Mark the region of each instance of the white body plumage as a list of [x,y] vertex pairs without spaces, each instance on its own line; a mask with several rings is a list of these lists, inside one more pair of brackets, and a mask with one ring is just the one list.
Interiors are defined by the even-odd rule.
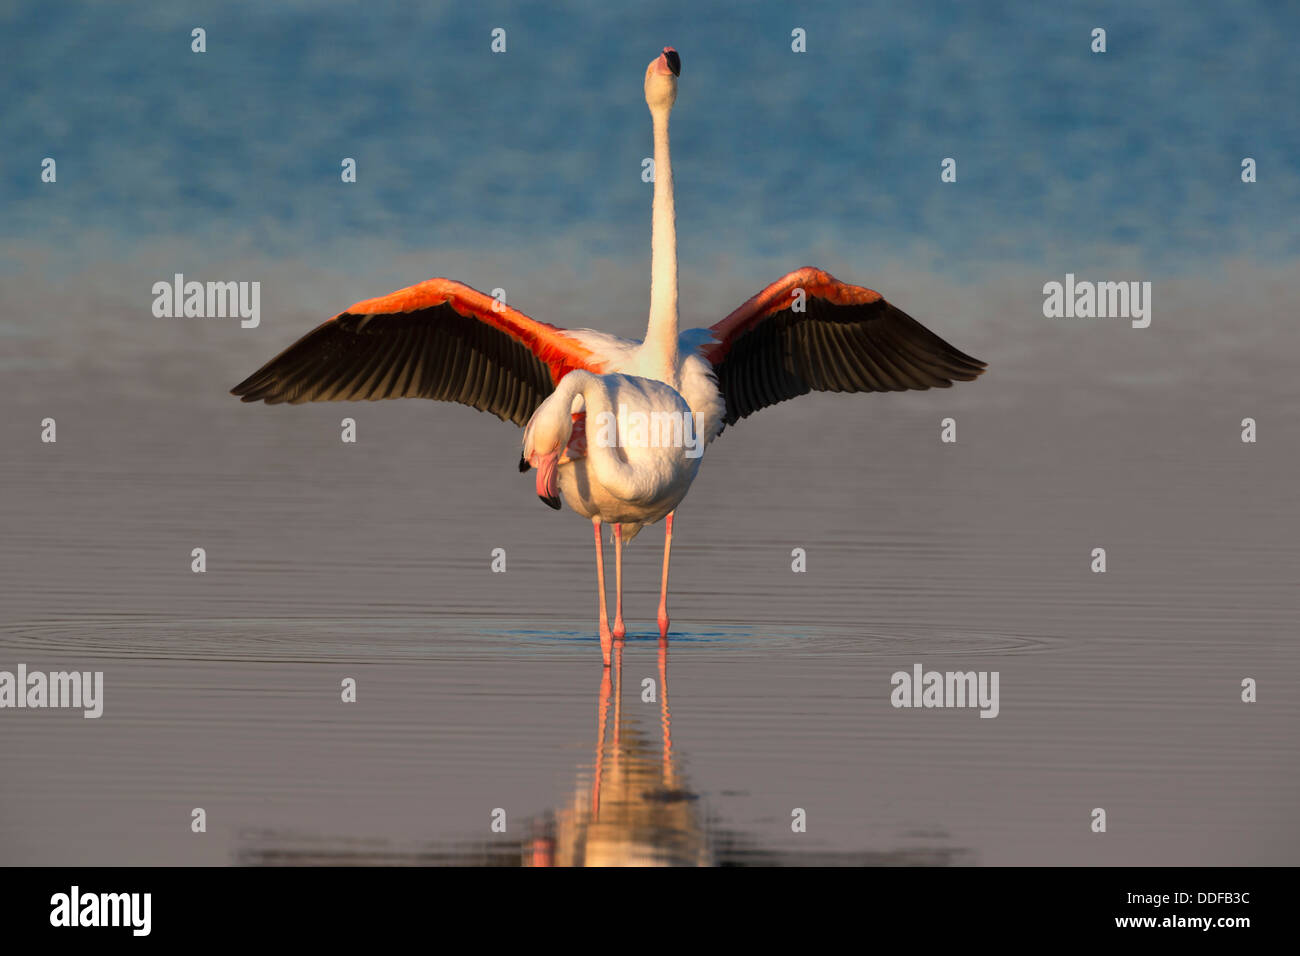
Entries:
[[[571,509],[587,518],[621,526],[625,543],[644,526],[659,521],[674,510],[687,493],[697,473],[709,435],[702,416],[697,416],[682,395],[665,383],[639,376],[620,374],[597,375],[577,369],[563,378],[553,394],[539,407],[524,430],[524,457],[538,468],[538,491],[546,499],[558,490]],[[575,435],[575,415],[583,415],[581,430]]]

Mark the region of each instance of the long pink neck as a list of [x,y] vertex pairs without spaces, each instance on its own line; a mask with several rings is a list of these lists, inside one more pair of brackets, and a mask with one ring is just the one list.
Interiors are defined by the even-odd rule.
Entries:
[[668,109],[652,110],[654,138],[654,184],[653,188],[651,288],[649,320],[645,341],[648,371],[675,388],[678,360],[678,286],[673,181],[669,146]]

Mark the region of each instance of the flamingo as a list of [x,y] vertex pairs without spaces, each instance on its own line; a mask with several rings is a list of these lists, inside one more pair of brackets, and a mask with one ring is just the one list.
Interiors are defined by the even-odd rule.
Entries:
[[[659,380],[617,373],[598,375],[575,369],[559,382],[554,392],[540,405],[525,428],[522,466],[537,467],[537,493],[544,502],[558,510],[560,489],[572,510],[592,519],[597,559],[598,623],[603,658],[608,666],[611,640],[622,640],[626,632],[622,603],[623,547],[646,525],[668,517],[666,541],[670,541],[672,515],[697,474],[705,436],[696,430],[694,412],[676,389]],[[601,523],[611,523],[614,531],[616,614],[612,632],[607,621]],[[666,543],[660,613],[661,638],[668,632],[666,602],[668,551]],[[581,433],[575,439],[575,419],[583,423]],[[631,421],[633,415],[645,416],[640,422]]]
[[[709,328],[679,329],[675,215],[668,118],[676,98],[682,61],[670,46],[645,68],[644,89],[654,140],[650,305],[646,335],[640,342],[589,329],[566,329],[540,321],[459,282],[440,277],[355,304],[306,334],[230,391],[244,402],[286,403],[417,398],[459,402],[527,428],[520,471],[536,466],[538,497],[558,509],[558,494],[593,523],[596,550],[599,624],[604,664],[610,666],[610,638],[623,639],[621,549],[643,526],[665,520],[665,534],[658,621],[661,642],[668,638],[668,576],[675,511],[698,471],[700,461],[672,448],[628,449],[621,424],[608,443],[591,441],[592,413],[611,413],[622,399],[643,413],[689,413],[704,447],[725,429],[766,407],[816,391],[847,392],[922,390],[975,379],[987,365],[951,345],[871,289],[845,283],[817,267],[802,267],[773,282]],[[611,523],[616,547],[616,621],[608,627],[601,523]]]

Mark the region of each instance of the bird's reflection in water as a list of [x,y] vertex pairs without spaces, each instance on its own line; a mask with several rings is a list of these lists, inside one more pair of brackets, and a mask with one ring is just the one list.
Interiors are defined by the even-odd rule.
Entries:
[[658,650],[658,732],[625,718],[622,705],[623,641],[614,643],[612,668],[604,669],[597,698],[595,759],[589,773],[581,773],[571,800],[565,806],[525,821],[522,837],[467,841],[451,845],[403,848],[384,841],[320,839],[267,831],[244,831],[236,862],[245,865],[332,865],[569,866],[808,866],[950,865],[972,862],[970,851],[945,846],[911,848],[892,851],[802,851],[764,849],[752,837],[724,826],[710,815],[685,778],[673,749],[668,683],[668,641],[660,640]]
[[631,721],[624,722],[622,710],[622,684],[623,642],[615,642],[613,668],[604,670],[599,692],[595,762],[589,786],[580,784],[569,807],[534,825],[539,827],[526,862],[535,866],[709,866],[712,861],[696,795],[685,786],[673,755],[667,674],[668,641],[660,640],[658,658],[659,742]]

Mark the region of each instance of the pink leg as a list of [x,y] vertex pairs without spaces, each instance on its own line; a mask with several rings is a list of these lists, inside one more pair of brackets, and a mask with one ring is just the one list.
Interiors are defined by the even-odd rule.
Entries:
[[675,780],[675,773],[672,757],[671,722],[667,685],[668,643],[666,639],[661,639],[659,643],[659,664],[662,732],[663,740],[663,772],[666,785],[671,789],[676,789]]
[[624,645],[622,641],[617,641],[614,647],[614,665],[613,696],[614,706],[612,734],[612,743],[613,751],[616,761],[621,753],[621,739],[622,715],[621,710],[622,676]]
[[598,714],[598,734],[593,776],[591,807],[592,816],[598,818],[599,812],[600,796],[606,747],[605,743],[609,700],[611,693],[610,669],[606,666],[603,670],[599,695]]
[[603,566],[603,550],[601,536],[601,523],[598,518],[593,520],[593,525],[595,542],[599,599],[598,605],[599,623],[599,630],[604,667],[610,667],[611,634],[608,623],[605,582]]
[[660,604],[658,610],[658,621],[661,640],[666,640],[668,634],[669,622],[667,607],[667,599],[670,553],[672,538],[673,524],[675,512],[668,514],[666,521],[666,527]]
[[614,523],[614,530],[616,549],[616,613],[613,634],[615,640],[622,641],[626,632],[623,616],[622,599],[622,564],[623,542],[621,531],[621,524]]

